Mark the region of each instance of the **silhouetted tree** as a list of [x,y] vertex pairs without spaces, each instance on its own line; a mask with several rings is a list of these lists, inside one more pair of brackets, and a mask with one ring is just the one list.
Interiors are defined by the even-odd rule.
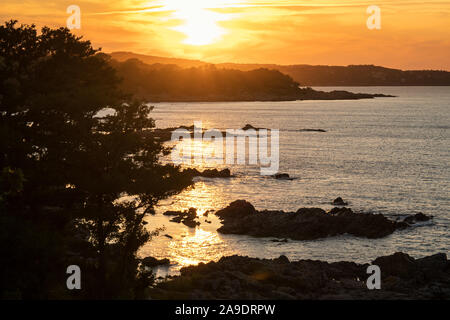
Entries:
[[298,84],[288,76],[276,70],[261,69],[246,71],[227,69],[219,69],[212,65],[188,68],[184,69],[175,65],[164,65],[160,64],[148,65],[137,59],[130,59],[123,62],[109,60],[111,65],[116,69],[119,76],[123,79],[122,88],[138,97],[147,99],[149,101],[226,101],[247,100],[251,101],[258,100],[289,100],[301,97],[303,93]]
[[[3,173],[1,180],[18,180],[0,195],[2,210],[1,242],[10,244],[8,248],[2,247],[2,291],[3,296],[30,298],[67,297],[104,298],[137,298],[151,279],[140,267],[135,253],[152,236],[144,229],[143,218],[146,213],[151,213],[158,201],[181,191],[192,183],[189,177],[181,174],[178,168],[171,165],[162,165],[158,160],[160,155],[167,152],[160,143],[144,133],[155,125],[149,115],[152,108],[139,101],[132,101],[119,90],[119,80],[110,64],[92,48],[90,42],[75,36],[66,28],[54,29],[44,27],[39,35],[34,25],[17,25],[17,21],[10,21],[0,28],[0,126],[1,142],[0,169]],[[83,291],[69,295],[65,289],[65,268],[71,264],[79,264],[83,273]]]

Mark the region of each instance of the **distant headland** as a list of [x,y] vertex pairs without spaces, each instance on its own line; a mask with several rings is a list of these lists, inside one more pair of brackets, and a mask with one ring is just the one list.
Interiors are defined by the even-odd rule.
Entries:
[[403,70],[371,65],[359,65],[339,66],[299,64],[293,65],[261,64],[227,63],[213,64],[198,60],[180,59],[138,54],[130,52],[114,52],[109,55],[114,59],[121,62],[131,59],[137,59],[147,64],[169,64],[176,65],[182,68],[188,68],[214,65],[219,69],[231,69],[243,71],[249,71],[263,68],[273,70],[277,70],[291,77],[294,81],[299,83],[303,86],[450,86],[450,72],[443,70]]
[[235,69],[221,68],[214,65],[200,65],[188,66],[177,60],[164,60],[159,63],[148,64],[137,58],[132,58],[125,60],[123,55],[117,60],[113,56],[101,54],[117,72],[122,81],[122,90],[133,95],[138,98],[151,102],[208,102],[231,101],[284,101],[307,100],[346,100],[365,99],[390,96],[379,94],[354,93],[342,90],[327,92],[315,90],[309,87],[304,87],[290,76],[274,69],[262,68],[244,71]]

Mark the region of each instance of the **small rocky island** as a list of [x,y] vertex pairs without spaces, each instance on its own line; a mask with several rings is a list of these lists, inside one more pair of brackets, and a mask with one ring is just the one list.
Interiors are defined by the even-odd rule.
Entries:
[[221,170],[215,169],[206,169],[202,171],[197,170],[199,169],[192,168],[188,168],[183,170],[183,173],[188,175],[192,177],[196,177],[217,178],[228,178],[232,177],[230,169],[226,168]]
[[[177,127],[159,128],[155,128],[146,132],[145,131],[145,135],[152,137],[156,140],[163,142],[169,142],[172,138],[172,133],[177,130],[179,130],[188,134],[194,139],[194,134],[195,126],[193,125],[188,126],[182,125]],[[291,130],[291,131],[298,132],[305,132],[309,133],[314,132],[323,133],[328,132],[324,129],[306,128],[302,128],[300,129]],[[269,130],[268,128],[264,128],[256,127],[250,124],[246,124],[245,126],[239,129],[246,131],[249,130],[253,130],[257,131],[262,130]],[[198,129],[203,135],[207,129],[205,128]],[[221,131],[222,135],[225,136],[227,135],[227,131]]]
[[328,212],[319,208],[300,208],[295,212],[273,211],[266,210],[262,211],[257,211],[252,204],[244,200],[238,200],[233,202],[227,207],[216,212],[217,216],[221,219],[223,225],[217,231],[224,234],[237,234],[262,237],[289,238],[295,240],[311,240],[344,234],[348,234],[359,237],[374,238],[381,238],[391,234],[398,229],[403,229],[420,221],[427,221],[433,218],[420,213],[409,216],[401,221],[393,221],[380,214],[353,212],[350,208],[342,207],[336,207]]

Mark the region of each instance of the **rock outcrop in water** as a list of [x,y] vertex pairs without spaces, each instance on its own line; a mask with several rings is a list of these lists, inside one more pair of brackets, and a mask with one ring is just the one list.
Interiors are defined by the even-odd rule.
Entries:
[[235,256],[223,257],[217,262],[211,262],[181,269],[181,275],[169,281],[161,283],[151,290],[150,295],[152,299],[278,299],[282,300],[295,299],[450,299],[450,262],[444,253],[434,255],[420,259],[415,259],[403,253],[399,252],[392,255],[377,258],[371,263],[378,265],[381,270],[381,290],[368,290],[366,282],[368,276],[366,272],[369,264],[359,264],[351,262],[338,262],[330,263],[321,261],[303,260],[291,262],[284,255],[272,260]]
[[194,168],[190,168],[183,170],[184,171],[182,172],[192,176],[193,177],[197,177],[218,178],[229,178],[231,177],[231,173],[230,169],[226,168],[222,170],[214,169],[205,169],[204,171],[200,171]]
[[301,129],[297,131],[301,132],[327,132],[326,130],[322,129]]
[[171,222],[182,223],[187,226],[191,228],[195,228],[196,226],[200,225],[200,222],[196,221],[198,217],[197,216],[197,209],[193,208],[189,208],[188,210],[182,211],[167,211],[163,213],[163,215],[168,216],[172,216],[174,217],[170,220]]
[[414,215],[413,215],[408,216],[402,221],[408,224],[414,224],[420,222],[425,222],[430,220],[431,218],[432,220],[432,216],[428,216],[420,212]]
[[[188,126],[181,125],[183,126],[164,128],[155,128],[145,133],[147,135],[152,137],[157,140],[164,142],[170,141],[172,138],[172,133],[177,130],[181,130],[184,133],[188,134],[192,138],[194,138],[194,129],[195,129],[194,125]],[[286,131],[301,132],[328,132],[323,129],[305,128],[303,129],[288,130]],[[250,130],[270,130],[267,128],[256,127],[250,124],[246,124],[246,125],[240,129],[245,131]],[[222,135],[226,136],[227,132],[225,131],[221,131]],[[201,131],[204,134],[206,130],[204,127]]]
[[342,206],[348,205],[348,203],[344,201],[341,197],[336,198],[333,202],[333,205]]
[[273,176],[273,177],[278,180],[294,180],[294,178],[290,177],[289,174],[285,173],[278,173]]
[[254,127],[254,126],[250,124],[246,124],[242,129],[243,130],[255,130],[266,129],[264,128],[260,128]]
[[141,258],[141,263],[145,266],[150,268],[164,265],[168,265],[170,264],[170,260],[165,258],[163,259],[158,259],[150,256],[142,259]]
[[216,214],[222,221],[222,225],[217,231],[226,234],[239,234],[260,237],[265,237],[288,238],[296,240],[311,240],[345,234],[350,234],[358,237],[375,238],[381,238],[391,234],[398,229],[406,228],[415,221],[408,217],[401,221],[393,221],[389,219],[381,214],[363,213],[354,212],[350,209],[345,207],[334,208],[328,212],[318,208],[301,208],[295,212],[273,211],[258,211],[248,202],[244,200],[238,200],[233,202],[227,207],[216,212]]

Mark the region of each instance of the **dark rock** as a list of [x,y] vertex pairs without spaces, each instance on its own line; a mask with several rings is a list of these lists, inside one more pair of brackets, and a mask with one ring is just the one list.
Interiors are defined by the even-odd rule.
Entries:
[[433,218],[431,217],[433,216],[428,216],[422,213],[418,213],[414,215],[407,216],[403,221],[404,222],[411,225],[412,224],[414,224],[418,222],[423,222],[428,221]]
[[401,221],[400,222],[396,222],[396,228],[399,229],[405,229],[409,227],[410,225],[408,223]]
[[322,129],[301,129],[298,131],[303,132],[327,132],[326,130]]
[[204,170],[202,174],[203,177],[216,178],[216,177],[221,178],[227,178],[231,177],[231,173],[229,169],[227,168],[224,169],[219,171],[216,169]]
[[414,216],[415,220],[418,221],[427,221],[431,219],[429,216],[427,216],[424,214],[420,212],[415,215]]
[[297,215],[301,215],[302,218],[313,217],[322,216],[326,216],[326,212],[323,209],[319,208],[299,208],[296,213]]
[[280,180],[292,180],[294,179],[290,177],[289,174],[285,173],[278,173],[274,175],[274,178]]
[[170,264],[170,260],[168,259],[160,259],[160,260],[150,256],[142,259],[141,260],[141,261],[145,266],[150,267],[154,267],[164,265],[168,265]]
[[200,222],[192,220],[183,220],[182,223],[191,228],[195,228],[196,226],[200,225]]
[[347,212],[349,213],[353,211],[349,208],[343,207],[333,207],[335,208],[331,209],[328,213],[332,215],[335,214],[335,215],[340,214],[344,214],[342,213]]
[[290,212],[276,211],[256,211],[254,207],[249,203],[243,200],[239,200],[232,203],[224,209],[220,210],[216,213],[222,221],[222,225],[217,231],[226,234],[243,234],[258,237],[265,237],[288,238],[296,240],[310,240],[344,234],[349,234],[360,237],[375,238],[380,238],[390,234],[400,227],[397,222],[392,221],[380,214],[362,213],[357,213],[348,208],[334,208],[328,213],[319,208],[301,208],[294,213]]
[[182,223],[189,227],[194,228],[198,225],[200,225],[200,222],[193,220],[197,219],[197,209],[195,208],[189,208],[188,210],[182,211],[167,211],[162,215],[171,216],[175,216],[169,221],[178,223]]
[[[217,262],[201,263],[197,266],[186,267],[181,269],[181,275],[169,281],[159,283],[149,291],[152,299],[206,299],[312,299],[432,299],[436,298],[445,299],[450,299],[450,291],[447,286],[450,281],[450,272],[431,273],[428,277],[421,277],[424,267],[420,264],[427,264],[427,268],[449,264],[444,253],[416,260],[400,252],[391,256],[381,257],[374,260],[380,267],[383,278],[382,283],[382,290],[368,290],[365,282],[368,276],[366,272],[368,264],[358,264],[351,262],[341,262],[329,263],[321,261],[303,260],[291,262],[284,256],[274,259],[261,259],[237,256],[223,257]],[[413,278],[407,278],[407,274]],[[190,295],[195,291],[196,295]]]
[[192,177],[197,177],[218,178],[229,178],[231,177],[231,173],[230,169],[226,168],[222,170],[212,169],[205,169],[204,171],[200,171],[194,168],[190,168],[183,170],[183,173],[188,175]]
[[171,222],[180,223],[183,221],[183,217],[182,216],[179,216],[175,217],[170,220]]
[[179,216],[183,214],[183,212],[179,211],[167,211],[163,213],[163,215],[168,216]]
[[343,206],[348,205],[348,203],[344,201],[341,197],[336,198],[333,202],[333,205]]
[[254,214],[256,211],[253,205],[250,203],[244,200],[237,200],[229,204],[226,208],[225,208],[218,211],[216,213],[217,216],[222,219],[235,218],[245,217],[245,216]]
[[280,239],[282,240],[275,239],[270,240],[273,242],[280,242],[287,243],[288,241],[288,239]]
[[257,130],[260,129],[253,126],[251,124],[247,124],[241,129],[244,130],[248,130],[250,129]]
[[401,278],[405,278],[412,279],[419,269],[414,259],[408,255],[400,252],[397,252],[392,255],[388,256],[380,257],[374,260],[372,264],[379,266],[381,270],[382,277],[395,276]]
[[170,239],[172,239],[174,238],[170,235],[166,234],[164,236]]
[[187,212],[185,212],[185,214],[184,218],[189,220],[193,220],[193,219],[197,218],[197,210],[198,209],[190,207],[192,208],[189,208]]
[[419,267],[427,274],[439,272],[443,272],[447,271],[450,267],[449,262],[447,259],[447,255],[444,253],[440,253],[419,259],[416,260],[416,261]]
[[289,259],[284,255],[280,255],[280,256],[277,260],[278,262],[283,263],[290,263]]

